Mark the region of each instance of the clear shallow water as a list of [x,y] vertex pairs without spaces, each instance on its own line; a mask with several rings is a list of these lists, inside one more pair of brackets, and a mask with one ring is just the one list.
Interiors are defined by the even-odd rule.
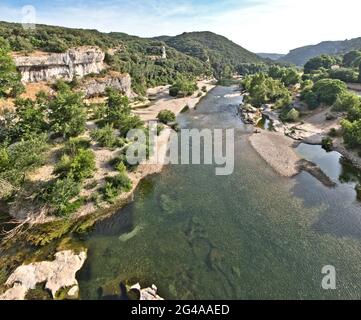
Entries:
[[[217,87],[198,105],[197,110],[180,116],[181,126],[191,128],[236,128],[235,172],[230,176],[222,177],[215,175],[213,166],[199,165],[169,166],[159,175],[149,177],[142,182],[136,192],[134,201],[108,219],[98,223],[93,231],[86,235],[82,240],[89,249],[86,264],[78,274],[82,298],[98,299],[102,295],[115,293],[120,281],[132,284],[139,282],[144,286],[154,283],[158,286],[160,295],[168,299],[232,299],[357,298],[361,297],[361,224],[360,220],[361,206],[355,199],[355,190],[340,182],[336,189],[328,189],[307,173],[303,173],[294,179],[281,178],[272,171],[250,146],[247,140],[248,130],[241,122],[236,112],[242,97],[223,97],[233,92],[233,88]],[[333,291],[321,290],[322,267],[330,264],[336,266],[338,290]],[[337,178],[338,168],[330,166],[332,177]],[[300,147],[300,152],[307,152]]]

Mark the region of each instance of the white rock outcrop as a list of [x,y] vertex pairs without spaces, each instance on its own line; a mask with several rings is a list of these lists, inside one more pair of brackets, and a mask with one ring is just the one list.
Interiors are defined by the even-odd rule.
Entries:
[[71,296],[76,296],[79,290],[76,278],[76,272],[81,269],[87,257],[86,252],[81,252],[77,254],[70,250],[69,250],[56,253],[54,261],[35,262],[28,265],[22,265],[15,270],[6,281],[5,285],[11,287],[4,294],[0,295],[0,300],[24,300],[28,291],[35,288],[38,283],[45,283],[45,288],[51,291],[53,298],[55,298],[58,291],[63,288],[71,288],[67,294]]
[[13,58],[18,69],[22,76],[22,82],[27,83],[45,81],[53,81],[58,79],[62,79],[70,81],[76,76],[80,78],[92,73],[97,74],[102,71],[105,67],[104,63],[105,53],[101,51],[98,47],[77,47],[79,48],[70,49],[64,53],[48,53],[40,52],[32,54],[28,56],[15,54]]
[[124,74],[112,72],[107,75],[108,76],[102,77],[97,77],[90,79],[86,79],[81,87],[81,91],[84,92],[85,97],[88,98],[99,96],[104,94],[107,88],[112,88],[117,90],[121,92],[128,97],[134,97],[134,94],[131,88],[131,78],[129,74]]

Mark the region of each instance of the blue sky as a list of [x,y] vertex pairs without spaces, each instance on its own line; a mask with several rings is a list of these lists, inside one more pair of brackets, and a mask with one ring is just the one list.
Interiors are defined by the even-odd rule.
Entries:
[[290,49],[309,44],[314,44],[324,40],[343,40],[361,36],[359,17],[361,10],[361,0],[355,0],[240,0],[107,0],[103,1],[95,0],[60,0],[46,1],[0,0],[0,20],[19,22],[23,20],[22,8],[27,5],[32,5],[35,9],[36,22],[40,23],[73,27],[89,28],[107,32],[112,31],[118,31],[141,36],[174,35],[184,32],[209,30],[223,35],[250,50],[256,52],[274,52],[287,53]]

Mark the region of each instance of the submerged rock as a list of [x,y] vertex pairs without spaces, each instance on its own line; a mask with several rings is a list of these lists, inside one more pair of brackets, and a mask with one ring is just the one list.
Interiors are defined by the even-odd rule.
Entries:
[[70,250],[66,251],[62,251],[55,254],[55,261],[49,261],[37,262],[27,265],[22,265],[15,270],[6,281],[5,285],[12,288],[7,290],[4,294],[0,295],[0,300],[24,300],[27,292],[30,290],[35,289],[37,284],[41,283],[45,283],[45,288],[51,291],[53,298],[55,298],[58,290],[71,287],[67,294],[72,297],[77,296],[79,290],[76,278],[76,272],[82,268],[87,256],[85,251],[81,252],[77,254]]

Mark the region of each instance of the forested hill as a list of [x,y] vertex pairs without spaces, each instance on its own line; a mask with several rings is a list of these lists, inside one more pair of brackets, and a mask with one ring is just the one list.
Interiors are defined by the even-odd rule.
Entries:
[[328,41],[322,42],[316,45],[311,45],[302,47],[292,50],[285,56],[280,59],[282,61],[295,64],[295,65],[302,66],[309,60],[314,57],[324,54],[331,55],[337,55],[344,54],[350,51],[355,50],[361,50],[361,37],[353,39],[342,41]]
[[[12,51],[31,52],[37,50],[49,52],[64,52],[69,48],[87,45],[98,46],[106,52],[110,49],[118,49],[116,55],[106,55],[106,61],[114,71],[130,73],[132,78],[133,88],[137,93],[144,93],[147,87],[172,83],[181,75],[188,77],[214,76],[218,78],[231,76],[236,70],[240,73],[247,73],[255,68],[259,67],[257,64],[266,62],[262,58],[252,53],[222,36],[209,32],[201,32],[187,33],[174,37],[163,36],[156,38],[142,38],[119,32],[103,33],[96,30],[75,29],[55,26],[37,25],[35,30],[25,30],[21,24],[16,23],[0,22],[0,38],[4,38]],[[163,52],[163,46],[166,50],[166,59],[161,59]]]
[[265,62],[262,58],[238,45],[224,37],[210,32],[194,32],[190,33],[186,33],[173,37],[161,37],[157,39],[165,40],[166,44],[190,56],[195,57],[200,60],[209,64],[218,76],[225,72],[225,68],[228,66],[236,70],[238,66],[244,64],[261,63]]

